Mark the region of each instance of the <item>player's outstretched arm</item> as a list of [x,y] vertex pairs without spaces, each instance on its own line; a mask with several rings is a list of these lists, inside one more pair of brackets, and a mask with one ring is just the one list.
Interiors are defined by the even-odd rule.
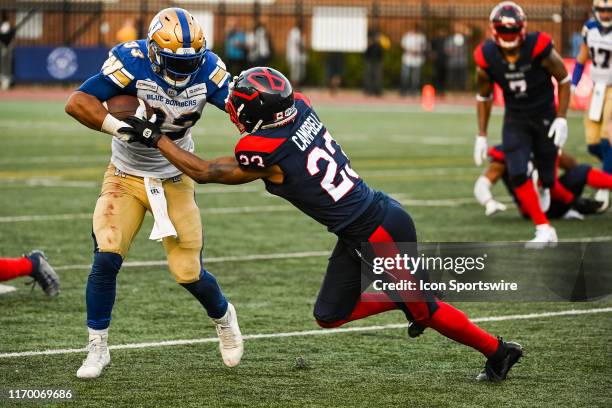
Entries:
[[76,91],[72,93],[67,102],[65,108],[66,113],[73,117],[81,123],[91,129],[100,131],[108,112],[99,100],[94,96],[81,91]]
[[223,157],[211,160],[204,160],[193,154],[180,148],[167,137],[162,136],[156,144],[161,153],[174,165],[185,174],[198,183],[214,183],[235,185],[247,183],[262,178],[266,178],[274,176],[276,172],[271,168],[265,168],[260,170],[242,169],[234,157]]

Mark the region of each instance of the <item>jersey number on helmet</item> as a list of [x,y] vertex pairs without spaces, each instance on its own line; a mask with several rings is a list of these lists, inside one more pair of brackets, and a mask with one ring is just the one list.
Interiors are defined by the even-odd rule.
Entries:
[[[333,147],[334,140],[327,131],[324,136],[325,144],[325,149],[315,146],[308,156],[307,165],[307,169],[312,177],[321,171],[318,166],[320,159],[329,163],[321,182],[321,186],[332,198],[336,202],[346,195],[354,186],[354,181],[350,178],[358,179],[359,175],[352,169],[348,163],[339,173],[342,179],[337,185],[333,183],[338,173],[338,165],[332,156],[336,153],[336,148]],[[340,148],[341,153],[346,156]]]

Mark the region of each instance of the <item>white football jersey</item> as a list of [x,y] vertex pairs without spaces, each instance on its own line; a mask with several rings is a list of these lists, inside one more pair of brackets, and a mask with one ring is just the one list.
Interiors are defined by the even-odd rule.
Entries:
[[582,35],[585,43],[590,51],[590,56],[592,63],[590,71],[590,75],[593,82],[598,83],[602,82],[612,86],[612,30],[604,31],[596,20],[592,19],[585,23],[582,30]]
[[[120,94],[134,95],[143,100],[155,110],[159,121],[163,119],[161,126],[162,132],[169,137],[182,149],[193,152],[194,145],[190,129],[200,118],[207,101],[224,110],[228,92],[228,74],[223,63],[214,53],[207,51],[200,70],[194,74],[184,88],[176,89],[170,86],[152,71],[150,63],[146,57],[146,41],[140,40],[117,45],[109,54],[109,58],[102,68],[102,75],[116,86]],[[119,170],[132,175],[143,177],[170,178],[182,173],[174,166],[156,149],[149,148],[139,143],[128,143],[114,137],[112,143],[112,154],[111,161]]]

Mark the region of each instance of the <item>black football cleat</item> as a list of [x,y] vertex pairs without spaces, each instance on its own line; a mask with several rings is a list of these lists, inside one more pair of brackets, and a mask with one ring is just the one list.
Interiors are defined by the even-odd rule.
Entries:
[[500,337],[498,337],[499,343],[499,347],[495,354],[488,359],[483,370],[477,375],[476,380],[481,381],[499,382],[505,380],[509,371],[520,359],[523,355],[523,349],[520,344],[513,342],[506,342]]
[[414,338],[418,337],[423,333],[426,328],[426,327],[419,324],[415,322],[411,321],[408,326],[408,335],[410,338]]
[[40,285],[46,295],[54,297],[60,293],[60,281],[58,276],[54,270],[48,262],[46,257],[42,251],[38,250],[34,250],[25,256],[32,262],[32,272],[30,275],[33,279],[30,284],[34,287],[37,282]]

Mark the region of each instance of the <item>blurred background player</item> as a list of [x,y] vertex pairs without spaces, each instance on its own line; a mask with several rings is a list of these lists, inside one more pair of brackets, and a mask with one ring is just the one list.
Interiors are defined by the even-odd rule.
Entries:
[[[572,77],[572,83],[573,87],[577,86],[582,76],[586,62],[591,58],[592,64],[590,71],[590,76],[594,84],[589,109],[585,111],[584,122],[587,147],[588,151],[603,163],[603,169],[607,174],[612,174],[612,148],[611,143],[612,135],[609,130],[612,114],[612,0],[593,0],[593,10],[594,18],[587,21],[582,28],[583,41],[576,62]],[[602,203],[601,211],[605,211],[610,205],[609,190],[603,189],[596,193],[595,198]]]
[[[560,153],[557,166],[565,172],[554,182],[560,184],[553,192],[550,205],[546,214],[548,218],[584,219],[584,215],[594,214],[600,209],[601,203],[595,200],[581,197],[585,186],[607,190],[612,189],[612,175],[593,168],[586,164],[578,164],[574,157],[565,153]],[[503,146],[499,145],[489,148],[490,163],[476,182],[474,188],[474,193],[478,202],[485,207],[485,214],[489,216],[506,209],[505,205],[495,200],[490,189],[501,179],[518,207],[522,215],[528,216],[524,210],[521,203],[512,187],[505,160]],[[537,174],[535,170],[531,175]]]
[[[547,33],[536,32],[526,33],[526,18],[522,8],[512,2],[502,2],[495,7],[489,17],[494,38],[487,40],[476,48],[474,55],[477,66],[477,114],[479,131],[474,145],[474,160],[477,165],[481,165],[487,154],[487,131],[492,105],[493,84],[497,83],[502,89],[506,106],[502,134],[502,139],[509,176],[514,190],[536,227],[535,237],[529,242],[534,243],[557,242],[557,234],[545,214],[546,208],[542,208],[532,181],[528,176],[528,165],[532,155],[544,189],[543,196],[550,197],[549,189],[553,189],[557,149],[563,145],[567,138],[567,124],[566,115],[570,94],[570,80],[561,57],[554,49],[551,37]],[[552,77],[559,83],[559,106],[556,110]]]
[[[479,351],[487,357],[485,369],[477,376],[478,380],[503,381],[511,367],[522,357],[521,345],[492,336],[469,320],[465,314],[447,303],[439,301],[431,291],[420,291],[406,299],[396,292],[363,293],[361,263],[371,264],[372,258],[362,253],[362,243],[371,243],[377,256],[399,256],[395,243],[416,242],[416,230],[412,219],[399,203],[383,193],[371,189],[350,166],[350,161],[320,120],[306,97],[294,92],[286,76],[271,68],[256,67],[243,72],[233,82],[227,104],[231,120],[245,136],[235,146],[235,156],[205,161],[174,144],[157,129],[151,128],[151,135],[135,134],[133,139],[159,149],[169,160],[199,183],[243,184],[262,178],[268,192],[283,198],[337,235],[338,241],[329,260],[327,271],[314,308],[314,316],[321,327],[332,328],[382,312],[398,309],[403,311],[407,319],[422,327],[429,327],[449,338]],[[427,280],[427,271],[408,272],[409,277],[396,270],[379,276],[384,280],[396,282],[400,277],[413,280]],[[374,279],[373,273],[364,279]],[[384,247],[375,244],[386,243]]]
[[173,142],[190,151],[194,149],[190,128],[198,121],[207,101],[224,111],[228,90],[228,74],[222,61],[207,48],[202,27],[190,13],[180,8],[169,8],[159,12],[151,22],[147,39],[122,43],[112,49],[100,72],[86,81],[70,96],[65,111],[87,127],[112,135],[112,155],[93,216],[94,258],[86,289],[87,323],[89,334],[88,356],[76,374],[81,378],[96,378],[110,362],[107,340],[116,290],[116,277],[133,240],[139,230],[147,210],[154,214],[155,226],[150,239],[163,241],[169,268],[176,281],[189,291],[200,302],[215,325],[220,341],[220,349],[224,363],[231,368],[239,363],[244,349],[234,307],[225,298],[214,276],[202,267],[201,254],[203,243],[200,213],[195,201],[194,182],[170,163],[158,152],[137,143],[128,144],[129,134],[147,130],[132,127],[127,120],[121,121],[109,114],[102,102],[121,94],[137,96],[154,108],[158,124]]
[[35,250],[19,258],[0,258],[0,282],[11,280],[21,276],[28,276],[32,278],[32,285],[39,284],[46,295],[54,297],[60,293],[60,281],[58,276],[54,270],[48,262],[46,257],[41,250]]

